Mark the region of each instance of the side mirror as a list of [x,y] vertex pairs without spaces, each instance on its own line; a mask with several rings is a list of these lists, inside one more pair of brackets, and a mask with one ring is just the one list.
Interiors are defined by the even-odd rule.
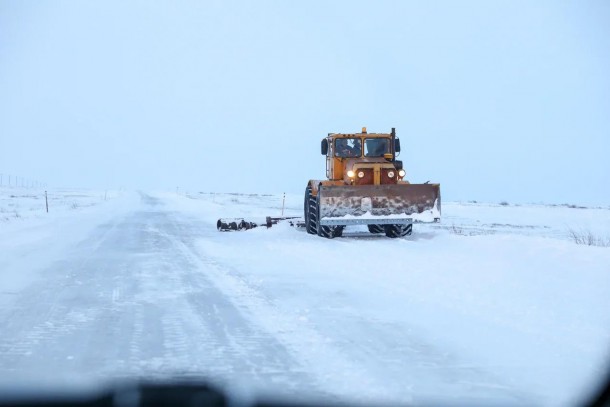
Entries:
[[328,141],[327,139],[323,139],[321,143],[321,154],[323,155],[327,155],[328,151]]
[[400,151],[400,140],[397,138],[396,137],[394,144],[394,149],[396,153],[399,153]]

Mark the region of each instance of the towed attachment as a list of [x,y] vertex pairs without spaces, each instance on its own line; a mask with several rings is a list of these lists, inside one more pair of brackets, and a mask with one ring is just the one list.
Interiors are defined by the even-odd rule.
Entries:
[[226,218],[217,220],[217,229],[220,231],[233,231],[248,230],[260,226],[265,226],[269,228],[281,221],[288,220],[290,225],[301,227],[305,225],[299,217],[268,217],[264,221],[258,222],[247,221],[242,218],[234,218],[230,219]]
[[408,224],[422,222],[439,222],[441,213],[440,184],[389,184],[387,185],[333,186],[321,185],[318,190],[319,218],[320,225],[380,224]]

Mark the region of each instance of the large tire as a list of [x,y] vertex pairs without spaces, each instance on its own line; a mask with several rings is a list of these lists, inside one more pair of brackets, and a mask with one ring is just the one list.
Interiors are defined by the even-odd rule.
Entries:
[[312,196],[311,192],[311,188],[312,187],[308,186],[305,191],[304,206],[304,214],[306,230],[308,234],[317,234],[317,203],[316,198]]
[[375,234],[384,232],[384,229],[382,225],[377,225],[373,224],[371,225],[367,225],[368,227],[369,232]]
[[412,234],[412,224],[402,225],[385,225],[385,233],[387,237],[394,238],[403,237]]
[[319,236],[331,239],[337,237],[341,237],[343,233],[344,226],[337,225],[335,226],[327,226],[319,225],[318,230],[318,234]]
[[342,237],[345,226],[333,226],[334,230],[333,233],[334,237]]
[[405,230],[405,236],[409,236],[412,235],[413,225],[414,224],[407,224]]
[[331,239],[335,237],[334,235],[334,231],[331,227],[327,226],[319,225],[317,231],[319,236]]
[[319,219],[319,193],[315,200],[316,212],[315,216],[317,225],[316,233],[320,236],[331,239],[335,237],[341,237],[343,232],[344,226],[329,226],[321,225],[317,223],[317,219]]

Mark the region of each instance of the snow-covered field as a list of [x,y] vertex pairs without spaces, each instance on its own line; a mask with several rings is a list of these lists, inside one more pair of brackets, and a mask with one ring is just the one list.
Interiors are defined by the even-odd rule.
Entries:
[[[345,237],[329,240],[313,236],[286,224],[240,232],[219,232],[214,228],[218,217],[244,217],[252,221],[281,215],[282,195],[190,193],[116,193],[104,200],[98,191],[54,191],[56,211],[40,212],[40,199],[0,189],[0,379],[4,384],[19,381],[61,383],[122,377],[203,376],[286,396],[388,402],[571,405],[600,383],[610,363],[610,248],[574,244],[570,230],[596,236],[601,243],[610,241],[610,209],[559,206],[444,203],[442,224],[415,225],[413,235],[400,240],[369,234],[361,227],[346,229]],[[301,216],[302,196],[287,195],[285,215]]]
[[[0,222],[4,223],[16,219],[43,218],[47,217],[45,197],[45,190],[33,188],[0,187]],[[55,189],[47,191],[47,197],[49,212],[53,214],[59,213],[64,214],[100,204],[105,201],[114,199],[120,195],[120,192],[114,191],[95,191],[84,189]],[[57,218],[56,214],[51,217]]]

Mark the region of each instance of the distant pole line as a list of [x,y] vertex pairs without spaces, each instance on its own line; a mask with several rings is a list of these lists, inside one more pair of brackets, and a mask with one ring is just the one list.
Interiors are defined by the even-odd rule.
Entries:
[[[37,188],[46,188],[47,184],[35,179],[29,179],[25,177],[9,174],[0,173],[0,187],[20,187],[28,189]],[[8,184],[4,185],[5,179],[6,179]]]
[[[17,175],[8,174],[0,173],[0,187],[20,187],[28,189],[37,188],[46,188],[48,183],[43,182],[33,179],[31,179]],[[4,185],[5,178],[7,181],[6,185]]]

